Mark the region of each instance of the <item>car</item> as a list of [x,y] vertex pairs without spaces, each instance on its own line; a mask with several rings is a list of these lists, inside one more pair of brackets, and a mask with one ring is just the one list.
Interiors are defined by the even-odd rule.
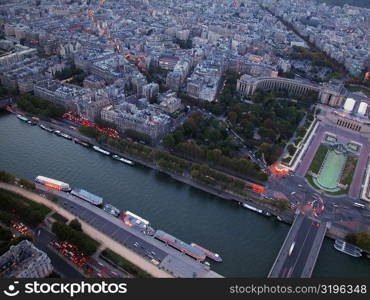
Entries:
[[294,190],[293,193],[292,191],[290,195],[295,195],[296,193]]
[[364,206],[366,205],[356,202],[352,204],[354,205],[353,206],[363,209],[367,206]]
[[312,226],[317,228],[320,227],[320,223],[314,221],[311,223],[311,227]]
[[292,256],[291,255],[294,249],[295,245],[296,242],[294,240],[290,247],[288,254],[288,256]]
[[302,184],[298,184],[298,187],[303,187],[303,185]]

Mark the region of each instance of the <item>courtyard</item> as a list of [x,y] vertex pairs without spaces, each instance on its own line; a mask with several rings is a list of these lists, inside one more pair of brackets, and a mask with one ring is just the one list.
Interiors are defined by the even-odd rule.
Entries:
[[300,163],[296,170],[299,175],[305,177],[309,184],[314,188],[328,195],[348,195],[352,197],[358,197],[361,190],[361,186],[365,173],[365,168],[360,166],[366,164],[370,151],[367,140],[360,136],[355,136],[348,132],[338,128],[324,124],[320,124],[314,134],[314,136],[302,158]]

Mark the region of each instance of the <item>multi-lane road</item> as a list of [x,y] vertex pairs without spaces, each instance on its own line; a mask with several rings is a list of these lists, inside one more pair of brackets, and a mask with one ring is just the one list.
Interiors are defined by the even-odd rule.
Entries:
[[298,215],[295,220],[278,255],[274,264],[270,272],[269,277],[276,278],[306,278],[311,276],[314,267],[326,232],[327,223],[319,223],[306,216]]

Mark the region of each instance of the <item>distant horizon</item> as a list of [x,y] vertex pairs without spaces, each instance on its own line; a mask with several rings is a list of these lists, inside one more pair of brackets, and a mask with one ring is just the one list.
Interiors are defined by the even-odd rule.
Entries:
[[316,1],[333,5],[338,5],[342,6],[346,4],[354,6],[362,7],[366,8],[370,8],[370,1],[366,0],[316,0]]

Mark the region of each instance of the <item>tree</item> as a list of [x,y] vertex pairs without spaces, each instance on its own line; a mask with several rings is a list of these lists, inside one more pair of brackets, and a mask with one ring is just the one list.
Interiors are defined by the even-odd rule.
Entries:
[[164,147],[168,148],[169,149],[173,149],[175,147],[176,143],[176,142],[172,134],[167,134],[163,139],[162,143]]
[[293,144],[289,144],[287,147],[288,151],[290,156],[293,156],[294,152],[295,154],[296,148]]
[[134,139],[143,141],[147,143],[151,143],[151,138],[148,134],[144,133],[131,129],[127,129],[126,131],[125,129],[125,135],[129,137]]
[[370,249],[370,234],[367,232],[360,232],[356,234],[356,244],[362,248],[369,249]]
[[12,234],[11,231],[2,227],[0,227],[0,241],[8,241],[12,238]]
[[99,247],[99,243],[93,239],[89,236],[82,232],[74,229],[70,226],[63,223],[59,221],[53,222],[52,229],[53,233],[55,233],[60,240],[66,240],[77,247],[84,253],[89,256],[96,252],[97,248]]
[[36,187],[35,183],[25,179],[21,179],[18,181],[20,182],[18,183],[27,189],[31,190],[35,190],[36,188]]
[[346,241],[350,243],[354,244],[362,248],[366,249],[370,249],[370,234],[366,232],[357,232],[359,233],[349,234],[346,237]]
[[74,220],[70,221],[69,226],[75,230],[80,231],[82,231],[82,227],[80,222],[76,219],[72,219]]
[[12,174],[4,171],[0,171],[0,181],[8,183],[13,183],[15,179],[15,175]]
[[289,207],[289,201],[287,199],[279,198],[274,201],[274,205],[281,211],[284,211],[288,209]]
[[231,123],[235,123],[237,121],[238,117],[237,113],[234,111],[230,111],[228,114],[228,119],[229,119]]

